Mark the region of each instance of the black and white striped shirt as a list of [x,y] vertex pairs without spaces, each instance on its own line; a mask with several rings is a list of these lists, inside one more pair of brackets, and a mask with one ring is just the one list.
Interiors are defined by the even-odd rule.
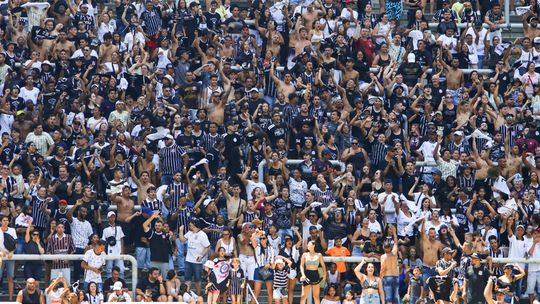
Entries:
[[193,208],[187,207],[183,208],[178,208],[178,212],[177,225],[179,227],[184,226],[184,230],[183,232],[184,234],[188,232],[189,230],[189,223],[191,216],[193,213]]
[[384,158],[388,149],[387,145],[379,143],[376,139],[372,144],[370,157],[370,161],[373,166],[377,166]]
[[464,176],[462,175],[458,177],[458,184],[459,188],[474,188],[475,183],[475,179],[474,176],[467,178]]
[[286,288],[287,286],[288,279],[289,269],[288,265],[286,265],[280,270],[276,267],[274,270],[274,281],[273,285],[274,289]]
[[33,224],[35,227],[42,228],[46,228],[48,220],[47,216],[42,210],[43,205],[47,203],[45,199],[41,199],[37,196],[33,196],[31,202],[32,208],[32,212]]
[[159,153],[159,157],[161,161],[162,174],[167,175],[171,175],[182,170],[182,157],[186,154],[185,150],[181,147],[173,143],[171,146],[166,146],[160,149]]
[[162,203],[159,199],[151,200],[148,198],[144,200],[143,201],[141,204],[142,208],[149,208],[153,211],[161,211]]
[[[182,182],[178,183],[174,182],[168,186],[166,192],[166,193],[170,195],[171,202],[170,205],[170,212],[174,212],[178,209],[179,205],[180,198],[185,197],[188,192],[188,187],[186,183]],[[172,190],[172,195],[171,193]]]
[[216,133],[215,135],[209,134],[211,133],[207,133],[203,135],[201,142],[202,147],[203,147],[206,152],[210,151],[214,146],[217,140],[223,138],[221,135]]
[[145,33],[151,36],[155,35],[159,30],[159,27],[160,29],[162,23],[161,18],[161,10],[159,7],[155,7],[150,11],[144,11],[141,15],[141,20],[143,20],[144,21]]
[[511,126],[506,126],[508,125],[504,124],[499,127],[498,131],[502,134],[502,142],[506,142],[505,141],[508,135],[509,139],[508,138],[509,147],[511,147],[516,144],[515,143],[518,137],[523,129],[523,126],[519,124],[515,124]]

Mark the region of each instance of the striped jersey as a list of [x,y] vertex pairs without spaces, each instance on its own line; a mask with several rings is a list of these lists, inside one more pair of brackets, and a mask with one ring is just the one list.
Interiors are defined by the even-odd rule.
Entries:
[[181,147],[173,143],[171,146],[166,146],[160,149],[159,153],[159,157],[161,161],[162,174],[167,175],[171,175],[182,170],[182,156],[186,155],[185,150]]
[[47,204],[46,199],[41,199],[37,196],[33,196],[31,202],[32,208],[32,212],[33,224],[35,227],[42,228],[46,228],[48,220],[47,219],[47,215],[41,210],[45,207],[42,206]]
[[178,183],[174,182],[170,184],[169,184],[166,190],[166,193],[171,196],[170,197],[171,200],[170,205],[170,210],[171,212],[175,212],[178,208],[180,199],[188,194],[188,187],[186,183],[182,182]]
[[276,267],[274,270],[274,283],[273,288],[275,289],[286,288],[287,286],[288,279],[289,269],[288,265],[286,265],[280,270]]
[[153,211],[161,211],[161,208],[163,204],[160,200],[156,199],[155,200],[151,200],[148,198],[142,201],[141,206],[143,208],[149,208]]
[[[67,234],[63,234],[61,238],[55,233],[49,240],[47,244],[47,249],[46,254],[64,255],[73,254],[75,250],[73,240],[71,236]],[[52,263],[52,269],[56,269],[69,268],[70,266],[69,261],[63,260],[54,260]]]
[[178,210],[177,227],[184,226],[184,234],[188,232],[189,230],[189,223],[191,216],[193,213],[193,208],[187,207],[183,208],[178,208]]

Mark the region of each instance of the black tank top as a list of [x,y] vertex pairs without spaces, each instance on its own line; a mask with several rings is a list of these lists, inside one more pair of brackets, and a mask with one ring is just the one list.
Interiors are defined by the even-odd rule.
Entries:
[[40,299],[41,291],[38,289],[35,290],[33,294],[28,293],[27,289],[25,288],[23,291],[23,297],[22,304],[38,304],[40,303]]

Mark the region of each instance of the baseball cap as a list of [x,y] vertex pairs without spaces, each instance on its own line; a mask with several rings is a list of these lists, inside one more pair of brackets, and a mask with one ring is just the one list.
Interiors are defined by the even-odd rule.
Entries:
[[408,53],[407,60],[410,63],[415,63],[416,61],[416,57],[414,53],[410,53],[409,55]]
[[515,266],[511,263],[506,263],[508,264],[505,264],[503,268],[506,269],[508,268],[513,269],[514,267]]
[[66,204],[67,206],[68,202],[66,200],[62,199],[58,201],[58,204]]
[[275,260],[275,264],[281,264],[279,263],[284,264],[285,264],[284,260],[280,258],[279,258]]
[[442,254],[450,253],[450,254],[454,253],[455,250],[453,250],[449,247],[445,247],[444,249],[443,247]]
[[173,135],[170,134],[165,137],[167,139],[175,140],[174,139]]
[[116,282],[115,282],[113,286],[113,290],[122,290],[122,282],[118,281]]
[[107,219],[108,218],[114,215],[115,217],[116,215],[117,214],[113,211],[109,211],[107,215]]
[[436,169],[433,169],[431,173],[437,175],[441,175],[442,177],[442,173],[439,169],[435,168]]
[[153,214],[153,210],[147,207],[143,207],[142,209],[141,207],[141,213],[146,214],[150,216]]
[[472,254],[471,255],[471,259],[480,259],[480,255],[479,257],[478,253],[474,253]]

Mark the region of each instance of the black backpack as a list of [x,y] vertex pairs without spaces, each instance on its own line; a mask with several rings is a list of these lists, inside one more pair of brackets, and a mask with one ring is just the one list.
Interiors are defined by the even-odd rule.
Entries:
[[4,239],[4,246],[7,251],[11,252],[15,251],[17,243],[17,242],[9,233],[5,232],[3,233]]

